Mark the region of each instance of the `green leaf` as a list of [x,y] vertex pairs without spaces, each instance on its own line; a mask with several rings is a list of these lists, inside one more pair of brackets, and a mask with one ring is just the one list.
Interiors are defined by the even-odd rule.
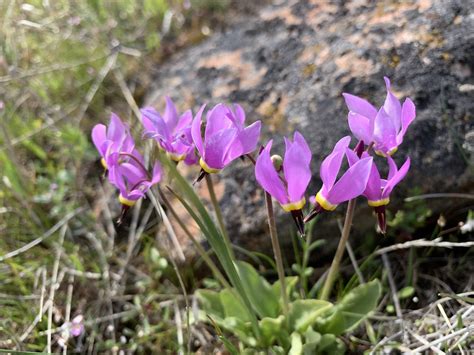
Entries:
[[331,334],[324,334],[321,338],[317,351],[318,354],[337,355],[341,355],[345,354],[345,346],[335,335]]
[[248,262],[238,261],[236,263],[240,278],[241,278],[244,289],[252,305],[260,317],[269,317],[273,318],[278,316],[279,310],[279,306],[278,297],[273,292],[272,288],[268,282],[262,277],[259,274]]
[[321,320],[318,324],[317,330],[324,334],[328,333],[330,334],[339,335],[357,326],[361,321],[367,317],[370,312],[374,310],[376,306],[381,293],[381,286],[379,280],[374,280],[370,282],[359,286],[355,288],[350,292],[344,296],[340,303],[336,305],[330,315],[325,319]]
[[303,347],[303,351],[304,355],[307,355],[316,354],[318,346],[321,340],[321,334],[320,334],[312,329],[312,327],[308,327],[305,333],[305,343]]
[[245,311],[250,318],[255,335],[259,337],[259,330],[257,318],[252,309],[251,303],[246,293],[241,280],[236,269],[230,247],[226,242],[221,233],[218,229],[201,201],[187,180],[183,178],[176,168],[175,164],[165,157],[162,156],[161,162],[168,168],[169,177],[175,181],[185,197],[185,199],[175,193],[175,195],[180,201],[188,212],[198,225],[215,253],[245,307]]
[[229,290],[225,289],[219,293],[220,299],[225,317],[225,318],[229,317],[233,317],[241,319],[243,321],[249,321],[250,319],[246,311],[245,307],[235,295]]
[[[296,276],[288,276],[290,277],[285,277],[286,289],[287,296],[290,297],[291,293],[296,285],[298,281],[298,277]],[[281,295],[281,285],[279,280],[272,285],[273,294],[280,299]]]
[[201,305],[202,309],[212,317],[214,318],[217,317],[223,319],[225,316],[224,308],[221,301],[221,297],[219,293],[214,291],[201,289],[196,291],[196,295]]
[[305,300],[298,300],[290,304],[289,321],[290,329],[298,331],[303,332],[311,325],[324,313],[330,310],[334,306],[329,302],[321,300],[309,299]]
[[291,347],[289,353],[289,355],[301,355],[303,351],[303,346],[302,339],[300,334],[296,332],[293,332],[291,335]]
[[269,347],[277,340],[285,347],[289,346],[288,339],[289,335],[285,328],[285,318],[282,314],[277,318],[269,318],[267,317],[260,320],[259,324],[261,331],[261,337],[265,347]]

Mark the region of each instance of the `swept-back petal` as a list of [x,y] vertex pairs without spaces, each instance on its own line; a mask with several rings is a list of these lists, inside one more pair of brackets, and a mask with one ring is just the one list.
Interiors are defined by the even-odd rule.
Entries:
[[346,93],[342,93],[345,100],[346,104],[350,111],[361,115],[368,118],[375,118],[377,111],[375,107],[366,100],[354,95]]
[[228,152],[229,148],[233,142],[236,136],[237,131],[233,128],[229,128],[223,129],[215,133],[208,139],[204,143],[204,153],[202,157],[205,162],[210,168],[217,169],[222,169],[229,161],[225,162],[225,158]]
[[166,123],[162,116],[152,107],[147,107],[140,110],[142,119],[142,123],[145,129],[144,134],[149,137],[152,137],[158,140],[162,140],[169,141],[171,140],[170,132]]
[[228,107],[221,103],[220,103],[207,113],[207,118],[205,134],[205,142],[213,135],[221,130],[229,128],[233,126],[232,120],[227,117],[227,114],[233,114]]
[[264,190],[274,197],[281,204],[285,204],[289,202],[286,194],[286,190],[278,174],[275,169],[270,156],[270,152],[272,145],[272,140],[270,140],[265,147],[265,149],[261,152],[256,161],[255,171],[255,175],[258,182]]
[[283,169],[288,188],[288,194],[290,202],[298,202],[303,198],[311,178],[310,162],[311,160],[311,152],[304,138],[296,131],[294,138],[294,142],[289,147],[287,146],[283,163]]
[[179,117],[179,121],[173,133],[174,134],[178,133],[187,128],[192,124],[192,119],[193,119],[191,110],[187,110]]
[[152,172],[152,177],[151,184],[155,184],[159,182],[161,180],[162,174],[162,169],[160,164],[158,161],[154,164]]
[[376,143],[376,149],[380,149],[385,150],[384,153],[388,152],[388,151],[397,146],[396,140],[397,134],[397,130],[395,125],[393,121],[390,116],[386,113],[384,108],[382,107],[379,111],[375,119],[374,126],[374,139]]
[[166,123],[168,127],[170,132],[173,132],[178,122],[179,117],[175,106],[172,100],[167,96],[165,97],[166,103],[165,111],[163,117],[163,118]]
[[244,109],[238,104],[233,104],[233,105],[235,116],[238,122],[243,126],[244,123],[246,119],[246,117]]
[[[407,159],[400,169],[389,179],[388,179],[387,183],[384,188],[382,194],[382,198],[388,198],[390,194],[395,186],[405,177],[410,167],[410,158],[407,158]],[[391,159],[390,157],[387,159]]]
[[400,145],[403,141],[404,136],[410,124],[412,123],[416,116],[416,109],[414,104],[412,100],[408,98],[404,101],[401,112],[401,131],[398,133],[397,138],[397,144]]
[[229,149],[227,156],[225,158],[225,162],[226,164],[235,159],[241,156],[249,153],[255,150],[260,136],[261,127],[261,123],[262,122],[258,121],[237,133],[237,135]]
[[401,112],[401,105],[398,99],[394,95],[391,91],[391,87],[390,80],[386,77],[384,77],[385,83],[386,85],[387,95],[383,106],[385,111],[390,117],[392,120],[394,125],[397,132],[400,130],[401,124],[400,120]]
[[362,194],[366,188],[371,169],[373,162],[373,157],[362,159],[349,168],[338,181],[328,193],[326,198],[331,204],[336,205],[354,198]]
[[334,148],[332,153],[325,158],[322,163],[320,169],[320,176],[323,182],[323,189],[327,190],[331,189],[334,184],[340,169],[345,152],[345,151],[349,144],[351,139],[349,136],[347,136],[340,139],[336,144]]
[[94,144],[99,152],[101,156],[105,156],[106,150],[107,150],[107,146],[106,141],[107,141],[106,132],[106,126],[102,124],[98,124],[93,127],[91,137],[92,135],[92,140]]
[[122,138],[126,133],[126,127],[115,113],[111,113],[110,121],[109,125],[107,129],[107,139],[114,141],[118,141],[122,139]]
[[354,112],[349,112],[348,116],[348,120],[349,126],[351,131],[357,139],[362,140],[367,144],[373,141],[374,121],[375,117],[370,119],[364,116]]
[[195,116],[192,123],[191,132],[192,138],[195,145],[200,155],[203,156],[204,152],[202,136],[201,134],[202,114],[206,106],[205,104],[201,106],[201,107]]
[[375,163],[373,163],[365,191],[364,192],[364,196],[368,198],[367,199],[372,201],[376,201],[381,199],[382,191],[382,186],[381,188],[382,181],[380,175],[380,174]]

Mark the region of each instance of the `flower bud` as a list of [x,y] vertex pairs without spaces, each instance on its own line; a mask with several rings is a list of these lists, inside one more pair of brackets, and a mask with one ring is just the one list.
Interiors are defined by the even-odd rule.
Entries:
[[283,160],[281,156],[279,155],[272,155],[271,158],[271,160],[276,171],[280,171],[283,163]]

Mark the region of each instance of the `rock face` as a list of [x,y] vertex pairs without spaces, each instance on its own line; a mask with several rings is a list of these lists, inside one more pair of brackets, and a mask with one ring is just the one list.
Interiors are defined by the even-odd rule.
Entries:
[[[245,18],[222,33],[216,34],[203,43],[179,53],[154,73],[156,89],[147,100],[152,105],[162,108],[164,95],[170,95],[180,106],[197,108],[200,103],[237,102],[245,107],[249,121],[261,119],[265,126],[262,144],[269,138],[292,134],[297,129],[305,136],[312,149],[314,178],[309,192],[315,193],[319,185],[319,164],[340,137],[348,134],[347,111],[341,93],[346,92],[365,97],[380,107],[385,96],[383,75],[390,77],[394,91],[399,98],[411,97],[417,106],[417,116],[395,158],[400,164],[408,154],[412,160],[412,168],[407,178],[397,191],[400,197],[415,185],[425,192],[465,191],[472,188],[472,161],[469,155],[473,148],[466,137],[473,135],[474,85],[474,3],[469,1],[434,0],[404,1],[302,1],[285,1],[262,8],[257,16]],[[235,242],[251,249],[267,248],[269,239],[260,237],[267,231],[262,191],[257,187],[250,163],[236,162],[222,173],[223,190],[221,203],[232,238]],[[335,235],[336,229],[321,228],[320,235]],[[282,140],[278,138],[275,152],[283,150]],[[280,218],[280,223],[294,229],[288,219]],[[373,228],[373,219],[367,225]],[[370,214],[363,210],[361,216]]]

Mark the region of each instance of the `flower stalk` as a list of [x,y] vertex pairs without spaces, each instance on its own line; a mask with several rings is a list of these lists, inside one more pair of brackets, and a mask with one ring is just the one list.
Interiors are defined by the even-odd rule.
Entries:
[[328,300],[331,293],[334,282],[338,272],[340,263],[345,250],[347,242],[349,237],[356,204],[356,198],[349,201],[346,214],[343,228],[337,249],[326,279],[321,293],[320,299],[324,300]]
[[222,214],[215,192],[213,183],[212,178],[210,174],[206,174],[205,177],[212,204],[219,224],[219,226],[225,241],[228,245],[231,256],[235,258],[233,252],[232,245],[227,232]]
[[289,302],[288,297],[286,291],[286,285],[285,276],[282,258],[280,247],[278,239],[277,231],[271,196],[268,192],[265,192],[265,197],[267,212],[270,235],[276,263],[278,275],[280,282],[281,288],[281,295],[283,302],[283,311],[286,316],[289,310]]

